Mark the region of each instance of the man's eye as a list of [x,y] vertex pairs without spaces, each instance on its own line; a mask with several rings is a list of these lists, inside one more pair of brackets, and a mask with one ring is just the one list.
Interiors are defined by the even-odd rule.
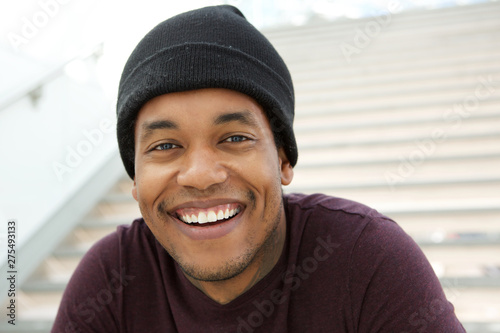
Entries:
[[248,138],[244,136],[236,135],[230,137],[223,141],[228,142],[240,142],[248,140]]
[[154,148],[154,150],[167,150],[175,148],[177,148],[180,146],[170,143],[162,143]]

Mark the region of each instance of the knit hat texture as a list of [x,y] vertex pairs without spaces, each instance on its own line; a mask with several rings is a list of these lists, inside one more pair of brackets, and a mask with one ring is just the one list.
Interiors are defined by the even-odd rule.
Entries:
[[168,93],[207,88],[224,88],[234,90],[252,97],[263,107],[278,145],[283,148],[292,166],[296,164],[298,156],[296,142],[292,127],[294,115],[294,92],[290,74],[283,60],[268,40],[253,26],[249,23],[238,9],[229,5],[223,5],[202,8],[177,15],[159,24],[142,39],[130,56],[125,66],[120,80],[117,105],[117,133],[119,149],[126,170],[131,179],[135,176],[134,157],[134,133],[137,114],[144,104],[155,97]]

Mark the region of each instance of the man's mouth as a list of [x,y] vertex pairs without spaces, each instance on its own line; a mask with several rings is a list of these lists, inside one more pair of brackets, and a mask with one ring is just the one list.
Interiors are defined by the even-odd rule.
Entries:
[[233,218],[240,213],[242,209],[240,205],[235,203],[228,204],[218,205],[213,207],[207,208],[184,208],[176,210],[175,213],[176,217],[181,221],[185,223],[194,225],[216,223],[229,220]]

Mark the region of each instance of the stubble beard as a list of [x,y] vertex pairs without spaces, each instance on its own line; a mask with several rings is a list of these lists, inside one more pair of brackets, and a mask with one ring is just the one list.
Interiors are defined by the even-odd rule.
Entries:
[[[279,197],[279,203],[270,203],[270,207],[279,207],[275,215],[269,218],[273,222],[269,224],[266,233],[267,236],[261,244],[253,244],[253,247],[248,247],[241,255],[229,259],[221,265],[214,267],[205,267],[187,262],[172,248],[167,251],[170,255],[177,263],[186,275],[196,280],[204,282],[213,282],[229,280],[239,275],[255,261],[262,257],[262,254],[268,252],[278,237],[277,231],[282,215],[282,197]],[[246,195],[251,204],[247,209],[255,209],[256,205],[254,192],[248,191]]]
[[[279,237],[278,232],[278,228],[282,217],[283,207],[283,202],[281,186],[277,184],[277,188],[272,195],[275,199],[273,202],[266,202],[264,206],[274,207],[278,207],[277,212],[268,218],[273,223],[267,223],[266,237],[261,244],[251,244],[254,246],[246,248],[244,252],[240,255],[229,259],[224,263],[215,267],[205,267],[185,261],[181,255],[173,247],[169,247],[162,243],[159,238],[155,236],[162,246],[177,263],[185,274],[194,279],[200,281],[207,282],[226,281],[239,275],[255,261],[262,258],[266,253],[271,253],[277,250],[272,248]],[[157,206],[156,218],[159,223],[168,223],[168,214],[165,208],[169,205],[164,201]],[[250,203],[247,209],[256,209],[256,196],[251,190],[247,190],[246,196]],[[140,204],[141,211],[144,217],[152,221],[150,213]],[[261,218],[265,220],[265,207]]]

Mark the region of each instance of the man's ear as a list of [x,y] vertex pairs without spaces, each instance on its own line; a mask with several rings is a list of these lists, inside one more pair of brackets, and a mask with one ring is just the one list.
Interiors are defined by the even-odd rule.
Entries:
[[280,166],[281,178],[281,184],[286,186],[290,184],[293,178],[293,168],[290,163],[283,148],[279,148],[278,150],[278,154]]
[[134,176],[134,180],[132,190],[132,195],[136,201],[138,201],[137,196],[137,190],[135,178]]

